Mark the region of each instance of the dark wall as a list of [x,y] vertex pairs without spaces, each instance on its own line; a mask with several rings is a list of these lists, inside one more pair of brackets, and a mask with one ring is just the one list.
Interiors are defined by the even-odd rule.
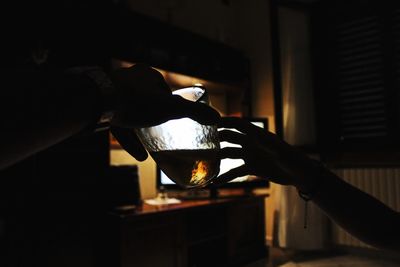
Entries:
[[[134,62],[144,62],[154,66],[217,81],[228,82],[235,82],[247,79],[248,69],[248,62],[239,51],[212,41],[131,12],[125,7],[123,2],[86,0],[42,1],[9,1],[1,6],[5,15],[1,17],[2,46],[0,67],[4,70],[16,69],[28,71],[61,72],[70,67],[82,65],[100,65],[107,71],[111,68],[110,64],[113,57]],[[93,134],[89,131],[66,140],[15,165],[0,173],[0,251],[5,254],[0,256],[0,266],[94,266],[101,265],[103,241],[101,237],[103,218],[111,204],[132,199],[115,199],[116,185],[109,181],[109,139],[108,132]],[[31,88],[33,93],[41,88]],[[0,90],[6,90],[5,85]]]
[[400,36],[399,25],[399,16],[400,6],[398,1],[363,1],[353,0],[351,1],[320,1],[311,8],[312,44],[315,86],[315,93],[318,134],[318,144],[326,160],[336,164],[344,164],[370,166],[399,165],[400,145],[400,110],[398,104],[400,100],[399,57],[399,40]]
[[[108,131],[92,135],[89,131],[68,139],[13,166],[0,173],[0,266],[94,266],[96,258],[92,256],[97,252],[97,227],[104,213],[104,199],[102,194],[104,178],[109,162]],[[100,4],[100,1],[63,1],[59,2],[41,1],[7,1],[2,7],[3,16],[1,25],[2,37],[1,55],[2,59],[0,66],[3,70],[12,70],[61,72],[69,67],[79,65],[100,65],[107,68],[110,60],[109,36],[108,25],[113,15],[112,9],[108,9],[109,3]],[[49,54],[39,65],[33,58],[33,54],[40,54],[45,51]],[[41,89],[31,86],[32,93]],[[3,83],[1,90],[9,90]]]

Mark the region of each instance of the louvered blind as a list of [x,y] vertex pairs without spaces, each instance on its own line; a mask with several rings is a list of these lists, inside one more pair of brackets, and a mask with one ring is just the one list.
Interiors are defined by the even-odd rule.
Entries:
[[314,95],[316,102],[317,140],[323,157],[331,163],[343,166],[400,166],[400,1],[392,1],[370,0],[366,1],[354,0],[338,0],[334,1],[319,1],[312,10],[311,22],[313,37],[312,47],[315,52],[313,58]]
[[387,115],[385,108],[385,96],[383,70],[384,66],[384,61],[381,25],[378,17],[374,16],[364,18],[355,20],[337,25],[338,87],[338,96],[341,134],[340,138],[343,140],[376,137],[383,137],[388,134]]

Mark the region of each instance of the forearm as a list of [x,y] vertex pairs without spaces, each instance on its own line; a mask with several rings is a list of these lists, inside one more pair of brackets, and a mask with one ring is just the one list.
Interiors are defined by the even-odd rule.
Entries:
[[95,120],[98,115],[98,99],[94,85],[86,78],[82,76],[67,76],[60,73],[18,71],[4,74],[2,88],[0,92],[0,97],[3,103],[0,108],[3,119],[0,134],[0,168],[2,169],[12,164],[63,140],[81,131]]
[[375,247],[394,250],[400,250],[400,214],[370,195],[358,189],[347,183],[330,172],[324,172],[324,178],[315,195],[312,200],[332,219],[339,225],[351,234],[362,241]]

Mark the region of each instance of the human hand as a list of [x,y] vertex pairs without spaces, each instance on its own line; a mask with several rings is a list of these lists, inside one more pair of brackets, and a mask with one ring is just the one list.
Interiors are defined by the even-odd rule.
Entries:
[[[306,191],[312,181],[311,180],[315,166],[313,161],[304,154],[282,140],[274,134],[252,124],[244,119],[232,117],[222,117],[218,126],[220,128],[228,128],[219,131],[220,141],[224,141],[241,145],[241,148],[235,147],[227,147],[220,150],[220,158],[231,158],[244,160],[244,165],[235,168],[221,175],[215,179],[213,184],[217,186],[238,177],[249,174],[255,175],[266,178],[275,183],[286,185],[293,185]],[[233,131],[228,129],[235,129],[240,132]]]
[[125,150],[138,160],[142,161],[147,158],[147,153],[132,128],[153,126],[172,119],[187,117],[191,118],[203,124],[216,124],[219,118],[218,112],[207,105],[187,100],[177,95],[173,95],[161,74],[156,70],[143,64],[137,64],[132,67],[117,70],[110,74],[117,92],[112,99],[111,105],[115,107],[116,112],[111,123],[111,132]]

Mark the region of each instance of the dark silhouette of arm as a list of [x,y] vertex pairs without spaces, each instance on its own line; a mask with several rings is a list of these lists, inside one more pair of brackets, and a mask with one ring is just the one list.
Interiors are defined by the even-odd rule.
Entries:
[[400,251],[400,213],[393,210],[377,199],[370,195],[347,183],[329,171],[325,170],[323,176],[320,187],[316,189],[316,193],[312,200],[316,204],[332,219],[340,226],[351,234],[367,244],[380,248],[397,251]]
[[379,248],[396,251],[400,251],[400,213],[395,211],[377,199],[351,185],[343,180],[317,161],[310,158],[295,147],[288,144],[272,133],[263,130],[240,118],[222,118],[220,124],[221,128],[234,128],[240,132],[220,130],[220,140],[240,144],[242,148],[225,148],[220,151],[221,158],[240,158],[244,160],[245,164],[218,177],[215,184],[225,183],[233,178],[248,174],[258,175],[278,184],[296,187],[306,199],[310,199],[314,202],[335,222],[352,235],[368,244]]
[[0,168],[2,169],[12,164],[80,132],[96,121],[100,115],[99,96],[95,85],[88,79],[80,75],[71,76],[58,72],[26,70],[10,70],[2,73],[2,88],[0,92],[1,105],[0,110],[2,117],[0,136]]

